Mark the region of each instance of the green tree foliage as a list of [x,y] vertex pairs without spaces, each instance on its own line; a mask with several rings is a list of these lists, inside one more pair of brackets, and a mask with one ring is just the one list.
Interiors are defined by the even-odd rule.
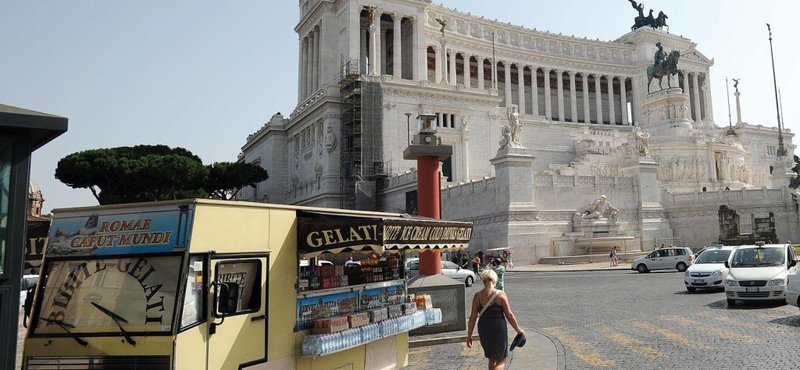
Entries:
[[239,162],[219,162],[208,166],[209,173],[205,183],[204,189],[212,198],[219,199],[231,199],[236,196],[240,189],[245,186],[251,186],[255,187],[258,182],[262,182],[268,178],[268,174],[266,170],[259,166],[254,164]]
[[[89,150],[71,154],[61,159],[56,168],[55,177],[68,186],[75,188],[88,188],[101,205],[150,201],[160,201],[198,197],[203,198],[221,189],[218,184],[222,184],[234,194],[241,187],[263,181],[266,177],[258,177],[258,173],[246,166],[232,173],[236,175],[236,180],[225,178],[225,170],[221,175],[214,167],[227,168],[234,163],[223,162],[208,166],[203,165],[201,159],[186,149],[180,148],[172,148],[162,145],[137,145],[139,146]],[[242,176],[240,172],[250,175],[254,177]]]

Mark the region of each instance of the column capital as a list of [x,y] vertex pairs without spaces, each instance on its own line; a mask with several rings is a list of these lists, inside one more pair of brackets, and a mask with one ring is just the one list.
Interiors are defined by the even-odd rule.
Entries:
[[399,12],[390,12],[392,13],[388,13],[394,21],[401,21],[404,17],[403,15],[398,13]]
[[575,71],[571,70],[567,70],[566,73],[571,77],[575,77],[576,73]]
[[541,68],[546,76],[547,75],[548,75],[551,70],[550,68],[546,67],[541,67]]
[[556,73],[557,74],[563,73],[563,70],[561,70],[557,68],[552,68],[554,69],[549,69],[552,71]]

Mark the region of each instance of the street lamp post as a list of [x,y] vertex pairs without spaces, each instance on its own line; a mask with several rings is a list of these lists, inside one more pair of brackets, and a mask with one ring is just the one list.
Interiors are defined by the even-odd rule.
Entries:
[[788,153],[785,147],[782,132],[782,125],[779,104],[777,83],[776,80],[776,74],[774,60],[774,56],[772,42],[772,36],[771,27],[769,23],[767,23],[769,34],[770,49],[771,55],[773,75],[773,79],[775,92],[776,106],[778,126],[778,144],[777,155],[780,157],[784,157],[788,155]]
[[405,114],[407,118],[407,128],[408,144],[411,145],[410,125],[410,118],[412,115],[413,114],[409,112],[405,113]]

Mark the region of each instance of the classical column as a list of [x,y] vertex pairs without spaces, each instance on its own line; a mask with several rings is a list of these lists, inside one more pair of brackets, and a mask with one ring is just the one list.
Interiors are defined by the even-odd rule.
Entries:
[[711,98],[711,90],[710,77],[709,73],[705,73],[704,78],[703,87],[704,93],[703,97],[704,97],[705,114],[704,121],[713,121],[713,101]]
[[557,93],[558,115],[558,120],[565,121],[564,93],[563,84],[563,71],[559,70],[553,70],[556,72],[557,84]]
[[571,122],[575,123],[579,122],[577,116],[578,116],[577,109],[576,83],[575,72],[573,71],[568,71],[570,87],[571,118]]
[[442,38],[441,43],[441,50],[442,48],[441,55],[441,82],[439,83],[445,84],[449,84],[448,61],[448,57],[449,51],[447,47],[447,43],[446,39]]
[[444,127],[443,114],[444,113],[437,113],[437,127]]
[[298,76],[299,74],[298,83],[298,104],[304,100],[306,96],[306,87],[305,82],[306,74],[306,70],[305,66],[307,62],[308,56],[308,41],[306,37],[301,40],[301,55],[299,59]]
[[519,108],[518,112],[521,114],[526,114],[526,109],[525,88],[524,65],[518,65],[518,93],[519,99],[518,97],[519,103],[518,101]]
[[401,45],[402,37],[402,25],[401,27],[402,16],[396,13],[393,16],[393,76],[398,79],[402,78],[402,43]]
[[694,94],[695,116],[695,121],[701,123],[702,123],[702,114],[700,102],[699,85],[698,73],[692,73],[692,81],[694,85]]
[[469,55],[464,55],[463,61],[464,75],[464,85],[467,89],[471,87],[471,56]]
[[482,90],[485,90],[484,62],[486,60],[482,57],[476,57],[477,65],[477,70],[478,88]]
[[505,90],[505,106],[508,107],[513,104],[511,80],[511,64],[507,61],[502,62],[504,66]]
[[543,73],[544,77],[543,81],[544,85],[545,109],[545,115],[546,119],[550,120],[552,113],[551,103],[550,80],[550,68],[543,68]]
[[[349,42],[348,43],[349,50],[347,59],[344,63],[349,63],[353,61],[360,60],[361,56],[360,43],[361,29],[360,25],[361,21],[360,13],[362,8],[355,4],[351,4],[349,8],[349,24],[347,32]],[[348,73],[355,73],[352,70]]]
[[538,101],[539,103],[538,94],[538,68],[535,66],[531,66],[531,89],[532,107],[532,111],[531,113],[535,115],[539,115],[539,110]]
[[[374,76],[379,74],[378,65],[378,48],[379,42],[378,38],[379,30],[379,22],[375,22],[375,23],[369,26],[370,37],[369,60],[369,74]],[[376,14],[376,18],[380,18],[380,14]]]
[[442,83],[443,76],[443,72],[441,67],[443,63],[442,58],[443,51],[441,47],[434,47],[435,59],[435,83]]
[[385,43],[385,34],[382,30],[381,26],[381,22],[382,12],[376,11],[375,18],[375,33],[376,37],[374,42],[375,48],[375,71],[376,69],[375,75],[379,76],[383,74],[383,70],[382,68],[384,59],[383,56],[383,43]]
[[621,105],[621,112],[620,112],[622,120],[622,125],[629,125],[629,118],[627,108],[627,100],[626,81],[626,77],[619,77],[620,83]]
[[306,67],[307,71],[306,82],[306,97],[310,96],[314,91],[313,80],[314,76],[313,61],[315,57],[315,50],[313,46],[315,43],[316,36],[312,30],[309,34],[309,54],[308,61]]
[[368,35],[367,31],[369,30],[365,27],[360,27],[360,39],[359,70],[359,74],[369,74],[368,61],[368,48],[367,44]]
[[615,125],[616,123],[615,105],[614,90],[614,85],[613,83],[614,79],[614,75],[609,75],[607,78],[608,91],[609,111],[609,121],[611,125]]
[[411,18],[413,33],[412,37],[413,43],[412,49],[413,59],[412,67],[413,73],[413,79],[416,81],[428,80],[427,57],[427,46],[425,42],[423,29],[424,25],[422,21],[420,21],[419,17]]
[[589,90],[588,75],[585,71],[581,73],[582,78],[583,94],[583,99],[584,111],[583,122],[588,124],[591,123],[591,114],[590,107]]
[[[687,94],[691,98],[689,80],[689,75],[688,71],[683,71],[683,93]],[[694,109],[694,104],[691,99],[687,99],[688,107],[690,114],[690,119],[693,119],[693,115],[691,114],[693,107]]]
[[313,70],[312,87],[312,93],[319,89],[321,77],[320,64],[320,49],[321,31],[319,27],[315,27],[314,48]]
[[453,51],[450,51],[449,54],[449,81],[448,81],[450,85],[455,86],[457,85],[456,60],[457,56],[457,52]]
[[599,74],[595,74],[596,109],[597,123],[599,124],[603,124],[602,103],[601,79],[603,77]]

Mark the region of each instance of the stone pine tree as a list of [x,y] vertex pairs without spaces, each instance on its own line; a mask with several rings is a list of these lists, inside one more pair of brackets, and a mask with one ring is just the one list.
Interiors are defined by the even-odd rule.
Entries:
[[[211,170],[215,167],[227,167],[234,164],[225,162],[204,166],[200,158],[183,148],[172,148],[162,145],[140,145],[132,147],[123,147],[104,149],[94,149],[71,154],[61,159],[56,168],[55,177],[68,186],[75,188],[88,188],[101,205],[150,201],[160,201],[190,198],[206,198],[211,193],[222,193],[220,186],[234,194],[239,188],[265,180],[266,172],[258,166],[249,164],[238,164],[239,171],[233,171],[236,180],[228,179],[228,171]],[[263,173],[251,168],[258,167]],[[250,176],[241,176],[240,172]]]
[[204,189],[211,198],[228,200],[233,199],[244,186],[250,186],[255,187],[257,183],[265,180],[269,177],[267,171],[258,165],[240,162],[219,162],[208,166],[209,172],[205,182]]

